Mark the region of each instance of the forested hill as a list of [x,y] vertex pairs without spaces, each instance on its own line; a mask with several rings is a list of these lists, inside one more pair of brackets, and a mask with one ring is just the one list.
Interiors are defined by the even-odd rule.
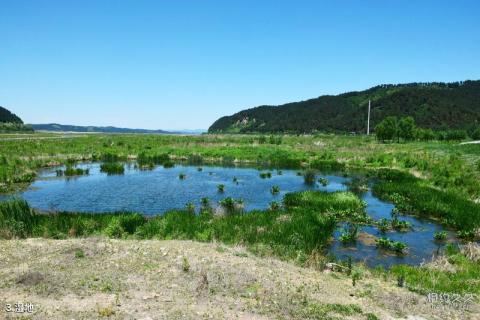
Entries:
[[103,133],[136,133],[159,134],[166,134],[171,133],[163,130],[136,129],[126,128],[121,128],[109,126],[104,127],[100,126],[85,126],[69,125],[65,125],[52,123],[50,124],[32,124],[33,129],[39,131],[69,132],[80,132]]
[[8,110],[0,106],[0,123],[12,123],[23,124],[23,122],[19,117],[12,113]]
[[412,116],[420,127],[436,129],[458,128],[467,129],[480,124],[480,80],[449,83],[417,83],[394,85],[380,85],[364,91],[346,93],[334,96],[327,95],[305,101],[290,103],[278,106],[261,106],[239,112],[231,116],[226,116],[214,121],[208,132],[225,132],[236,133],[259,132],[284,132],[307,133],[316,131],[331,132],[364,132],[366,128],[368,102],[369,98],[372,104],[371,117],[371,129],[383,119],[388,116]]

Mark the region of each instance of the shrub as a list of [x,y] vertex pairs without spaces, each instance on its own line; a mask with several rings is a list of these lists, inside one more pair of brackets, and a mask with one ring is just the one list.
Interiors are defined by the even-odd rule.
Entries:
[[474,140],[480,140],[480,127],[479,127],[473,131],[471,137]]

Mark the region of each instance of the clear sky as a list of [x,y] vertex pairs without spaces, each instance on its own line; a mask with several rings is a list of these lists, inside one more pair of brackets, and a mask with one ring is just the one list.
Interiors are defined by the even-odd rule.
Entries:
[[429,81],[454,81],[480,78],[480,1],[415,1],[357,0],[322,1],[204,0],[138,1],[77,0],[46,1],[0,0],[0,104],[20,116],[28,123],[56,123],[84,125],[110,125],[126,127],[165,129],[206,128],[219,117],[262,104],[278,104],[348,91],[365,89],[378,84]]

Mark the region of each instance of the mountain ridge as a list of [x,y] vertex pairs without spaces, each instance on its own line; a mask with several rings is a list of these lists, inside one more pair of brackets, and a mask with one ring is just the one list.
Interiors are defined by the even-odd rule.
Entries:
[[199,134],[203,131],[199,129],[191,130],[174,130],[146,129],[130,128],[126,128],[111,126],[86,126],[70,125],[66,125],[55,123],[49,123],[47,124],[31,124],[32,128],[37,131],[65,132],[79,132],[86,133],[84,132],[99,133],[133,133],[156,134]]
[[209,133],[270,133],[279,132],[306,133],[318,131],[333,132],[366,132],[367,108],[369,99],[372,103],[371,129],[387,116],[412,116],[421,127],[436,129],[466,129],[472,126],[477,126],[480,122],[480,80],[467,80],[458,82],[446,83],[439,82],[425,83],[390,84],[377,86],[361,91],[348,92],[337,95],[325,95],[315,98],[297,102],[292,102],[276,106],[264,105],[240,111],[230,116],[221,117],[212,124],[209,129]]
[[7,109],[1,106],[0,107],[0,123],[10,123],[23,124],[23,122],[21,118]]

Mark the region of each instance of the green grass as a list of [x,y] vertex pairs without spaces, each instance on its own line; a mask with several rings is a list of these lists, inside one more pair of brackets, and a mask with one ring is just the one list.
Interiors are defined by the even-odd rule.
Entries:
[[89,173],[89,169],[86,169],[76,168],[69,164],[68,163],[65,170],[60,170],[62,169],[56,170],[56,175],[59,176],[65,176],[69,177],[74,176],[88,175]]
[[101,164],[100,169],[100,171],[108,174],[109,175],[119,174],[123,174],[125,170],[124,165],[120,163],[112,162],[109,162]]
[[358,229],[359,229],[358,225],[356,224],[349,223],[344,227],[339,239],[343,244],[346,244],[354,242],[357,240],[358,233]]
[[275,195],[279,193],[280,191],[280,187],[275,185],[271,187],[270,191],[272,195]]
[[445,241],[447,237],[447,233],[444,231],[439,231],[434,233],[434,239],[437,241]]
[[385,200],[392,201],[401,212],[440,219],[443,224],[468,233],[472,233],[475,229],[480,228],[480,205],[468,199],[451,190],[441,190],[425,184],[425,182],[414,177],[399,172],[391,171],[388,176],[380,175],[381,181],[373,186],[374,194]]
[[348,192],[333,192],[329,193],[320,191],[303,191],[305,192],[292,193],[286,194],[283,201],[285,206],[286,207],[291,210],[317,210],[334,216],[339,219],[345,219],[360,222],[365,222],[368,218],[365,212],[365,203],[352,193]]
[[439,293],[448,293],[465,294],[467,293],[480,294],[480,287],[477,280],[480,279],[480,263],[471,260],[453,247],[449,247],[446,253],[448,261],[454,269],[453,271],[431,268],[424,266],[418,267],[403,265],[394,266],[389,272],[396,277],[401,276],[405,277],[405,281],[407,286],[410,290],[424,294],[432,292]]
[[398,241],[394,241],[385,237],[380,238],[376,239],[377,247],[387,250],[392,251],[398,254],[405,254],[405,253],[407,249],[407,245],[403,243]]
[[0,202],[0,238],[23,238],[32,235],[34,226],[36,221],[35,217],[36,217],[26,202],[22,200],[16,199],[10,201]]
[[[187,210],[177,210],[169,211],[165,215],[147,219],[142,215],[134,213],[111,213],[99,214],[77,213],[65,213],[37,214],[30,209],[27,203],[22,200],[15,200],[1,203],[0,233],[4,238],[19,237],[42,237],[62,239],[62,238],[95,235],[104,235],[115,238],[168,239],[190,239],[200,241],[218,241],[230,244],[242,244],[264,250],[276,255],[293,259],[301,252],[307,255],[326,246],[337,224],[337,214],[347,215],[363,211],[363,203],[350,193],[339,193],[307,192],[288,194],[285,202],[290,205],[285,209],[275,208],[275,210],[253,211],[246,214],[239,214],[237,205],[242,202],[227,197],[219,204],[232,210],[232,215],[214,216],[207,201],[202,201],[201,213],[196,215]],[[304,198],[309,200],[305,203],[296,206],[295,201]]]

